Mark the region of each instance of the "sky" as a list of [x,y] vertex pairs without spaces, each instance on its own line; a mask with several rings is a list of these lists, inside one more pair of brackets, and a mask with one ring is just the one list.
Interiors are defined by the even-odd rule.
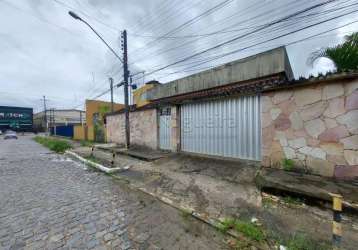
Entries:
[[[327,0],[206,0],[31,0],[0,0],[0,106],[16,106],[33,107],[35,112],[43,110],[43,96],[46,96],[47,108],[65,109],[84,109],[85,99],[92,99],[109,89],[109,77],[113,77],[115,83],[121,82],[123,72],[121,63],[84,23],[70,17],[67,11],[72,10],[93,26],[120,56],[121,54],[121,31],[126,29],[128,33],[128,50],[129,70],[133,75],[133,82],[139,86],[147,81],[155,79],[164,83],[232,61],[262,52],[285,44],[295,77],[314,75],[320,72],[334,70],[334,65],[328,58],[317,59],[312,65],[307,62],[312,52],[342,43],[346,35],[358,30],[358,0],[337,0],[301,13],[297,13],[317,4],[327,2]],[[123,88],[115,88],[115,102],[123,102]],[[97,99],[110,101],[110,94],[105,94]],[[224,43],[235,38],[232,43]]]

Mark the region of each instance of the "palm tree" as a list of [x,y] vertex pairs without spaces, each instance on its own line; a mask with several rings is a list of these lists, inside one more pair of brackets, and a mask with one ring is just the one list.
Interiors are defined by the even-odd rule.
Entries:
[[312,53],[308,60],[309,64],[312,66],[315,60],[319,58],[324,57],[332,60],[336,67],[337,71],[354,70],[358,69],[358,33],[356,32],[348,36],[345,36],[345,42],[341,44],[337,45],[333,47],[324,48]]

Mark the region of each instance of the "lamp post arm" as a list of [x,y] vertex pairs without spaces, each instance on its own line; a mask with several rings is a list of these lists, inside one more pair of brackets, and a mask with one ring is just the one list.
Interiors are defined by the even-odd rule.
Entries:
[[82,19],[78,19],[87,25],[101,40],[109,49],[123,64],[123,60],[122,59],[110,46],[101,36],[91,25],[84,20]]

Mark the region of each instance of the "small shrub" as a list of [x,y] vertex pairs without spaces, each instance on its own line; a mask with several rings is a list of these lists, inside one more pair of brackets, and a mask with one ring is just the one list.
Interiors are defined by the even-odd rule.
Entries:
[[283,164],[283,169],[286,171],[292,171],[294,166],[294,161],[291,159],[283,159],[282,166]]
[[37,136],[33,139],[37,142],[48,148],[52,151],[56,152],[57,153],[63,153],[68,149],[72,148],[71,144],[69,142],[62,140],[44,137]]

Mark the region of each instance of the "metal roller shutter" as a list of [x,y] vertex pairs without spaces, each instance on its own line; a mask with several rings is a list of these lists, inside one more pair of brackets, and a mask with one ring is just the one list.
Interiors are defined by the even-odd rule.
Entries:
[[260,96],[247,96],[245,97],[216,100],[182,105],[181,110],[181,150],[183,151],[211,155],[256,160],[260,160],[261,156],[261,133],[260,110]]

